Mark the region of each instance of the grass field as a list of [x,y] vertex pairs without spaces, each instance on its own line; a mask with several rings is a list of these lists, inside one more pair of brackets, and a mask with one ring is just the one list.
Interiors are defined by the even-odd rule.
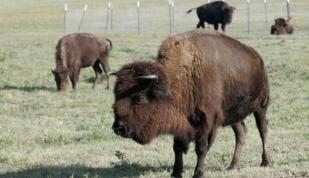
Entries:
[[[146,146],[141,146],[130,140],[121,138],[115,135],[111,128],[114,119],[111,107],[114,100],[112,90],[104,90],[106,84],[103,80],[95,90],[91,88],[94,73],[90,67],[81,72],[80,80],[77,85],[77,92],[73,92],[70,85],[63,93],[57,92],[51,71],[55,66],[54,55],[56,42],[63,34],[63,1],[51,0],[47,1],[23,0],[6,1],[1,0],[0,15],[0,178],[39,177],[102,177],[106,178],[123,177],[170,177],[174,159],[172,147],[172,136],[162,136]],[[253,15],[251,26],[252,31],[249,35],[246,31],[245,3],[235,0],[229,2],[237,7],[234,23],[227,27],[227,34],[255,48],[262,56],[267,66],[271,90],[271,102],[268,112],[269,128],[268,147],[271,157],[271,165],[266,168],[259,168],[262,146],[252,115],[245,120],[249,130],[241,160],[241,169],[237,171],[225,171],[232,157],[235,142],[231,127],[221,128],[214,144],[207,156],[206,177],[309,177],[309,26],[309,2],[305,0],[293,1],[292,14],[295,24],[295,33],[290,36],[269,36],[269,27],[274,16],[286,16],[284,2],[277,0],[270,4],[268,26],[264,24],[263,4],[254,2],[252,6]],[[99,35],[105,35],[113,41],[114,48],[110,57],[110,68],[117,69],[129,62],[144,59],[148,60],[155,57],[160,44],[168,35],[166,1],[157,1],[144,0],[146,10],[162,14],[151,22],[154,27],[144,27],[141,35],[137,35],[134,30],[125,28],[125,23],[115,27],[114,31],[106,33],[100,32]],[[188,15],[183,12],[188,9],[204,2],[177,0],[175,25],[178,32],[194,29],[196,18],[194,13]],[[183,177],[189,177],[193,174],[196,158],[192,143],[190,150],[184,158],[185,168]],[[89,8],[103,6],[107,3],[97,0],[80,1],[70,2],[70,7],[82,7],[87,1]],[[115,4],[131,13],[136,12],[132,5],[136,2],[115,0]],[[120,23],[122,17],[115,16],[115,24]],[[87,24],[83,31],[87,31]]]

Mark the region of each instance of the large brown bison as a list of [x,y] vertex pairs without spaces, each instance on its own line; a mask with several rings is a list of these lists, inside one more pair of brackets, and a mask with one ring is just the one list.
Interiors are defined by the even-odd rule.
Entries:
[[275,21],[275,24],[271,26],[271,34],[275,34],[279,35],[284,34],[292,34],[294,30],[293,25],[291,19],[292,18],[288,18],[286,21],[284,18],[277,18],[273,21]]
[[269,162],[266,146],[267,128],[266,112],[269,100],[269,89],[266,71],[262,58],[255,50],[229,37],[219,33],[202,30],[195,30],[170,37],[161,44],[156,62],[146,61],[136,62],[126,65],[120,70],[113,73],[118,77],[114,88],[115,100],[113,107],[115,118],[112,128],[116,134],[126,138],[131,138],[141,144],[147,144],[158,135],[165,134],[174,134],[174,145],[175,161],[172,176],[181,177],[183,166],[182,154],[187,152],[189,143],[194,140],[197,157],[197,162],[193,178],[203,176],[204,159],[215,139],[218,127],[230,125],[234,131],[236,139],[236,145],[234,155],[229,169],[239,169],[240,154],[245,141],[246,128],[243,120],[253,112],[262,141],[263,149],[261,166],[267,166]]
[[[65,36],[60,39],[56,47],[56,51],[55,55],[56,61],[56,69],[51,71],[53,72],[57,87],[57,89],[60,91],[64,90],[68,82],[68,78],[70,78],[72,85],[73,89],[76,90],[76,84],[78,80],[81,68],[92,66],[95,72],[96,76],[93,85],[93,89],[100,80],[100,77],[102,73],[102,67],[104,72],[108,73],[110,70],[108,63],[108,58],[109,52],[112,48],[112,44],[111,40],[102,37],[98,37],[92,34],[86,33],[74,33]],[[109,87],[109,78],[107,74],[107,89]]]
[[232,18],[235,7],[233,7],[222,1],[216,1],[214,2],[208,3],[192,9],[188,10],[187,13],[189,13],[196,8],[196,12],[199,19],[199,23],[197,24],[196,28],[201,28],[199,27],[205,28],[205,26],[204,22],[206,22],[209,24],[213,24],[215,30],[218,30],[219,24],[221,24],[221,28],[224,33],[226,25],[232,22]]

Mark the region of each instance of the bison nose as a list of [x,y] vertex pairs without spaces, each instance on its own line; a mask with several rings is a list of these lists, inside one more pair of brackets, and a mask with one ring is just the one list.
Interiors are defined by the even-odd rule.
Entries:
[[121,136],[125,136],[126,135],[127,127],[125,125],[121,125],[117,123],[114,123],[113,125],[113,129],[116,134]]

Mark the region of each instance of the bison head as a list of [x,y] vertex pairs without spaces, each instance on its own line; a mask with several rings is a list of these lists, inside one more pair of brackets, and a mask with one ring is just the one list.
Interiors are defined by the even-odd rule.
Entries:
[[232,22],[233,13],[235,9],[235,7],[227,5],[226,5],[222,7],[223,14],[225,22],[228,24]]
[[57,88],[58,91],[62,91],[66,89],[65,88],[68,82],[68,70],[66,69],[54,69],[56,70],[52,70],[52,74],[53,73]]
[[114,90],[115,96],[115,102],[113,105],[115,120],[113,124],[113,129],[116,134],[126,138],[131,138],[141,144],[149,143],[158,133],[159,124],[154,124],[160,112],[162,112],[161,108],[166,104],[170,94],[169,88],[169,83],[165,74],[160,66],[152,62],[136,62],[125,66],[119,71],[114,73],[117,77],[117,79]]
[[293,26],[291,22],[291,18],[290,18],[287,20],[286,20],[283,18],[277,18],[274,20],[275,24],[271,26],[271,34],[278,34],[276,35],[285,34],[292,34],[293,32]]

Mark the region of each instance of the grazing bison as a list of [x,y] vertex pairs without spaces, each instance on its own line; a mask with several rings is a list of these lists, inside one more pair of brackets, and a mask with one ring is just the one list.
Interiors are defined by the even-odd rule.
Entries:
[[291,21],[291,18],[289,18],[286,20],[283,18],[276,18],[275,20],[275,24],[271,26],[271,34],[278,34],[276,35],[285,34],[292,34],[294,29],[293,30],[293,25]]
[[218,30],[219,24],[220,22],[221,24],[221,28],[224,33],[226,24],[228,24],[232,22],[232,16],[235,9],[235,7],[233,7],[222,1],[216,1],[191,9],[186,12],[189,13],[196,8],[196,12],[199,19],[199,23],[198,23],[196,28],[201,28],[199,27],[205,28],[204,22],[206,22],[209,24],[213,24],[215,30]]
[[[112,43],[108,38],[98,37],[92,34],[86,33],[74,33],[65,36],[60,39],[56,47],[56,51],[55,55],[56,61],[56,69],[52,70],[56,83],[58,91],[64,90],[68,82],[68,77],[71,80],[73,89],[76,90],[76,84],[78,80],[81,68],[92,66],[94,70],[96,75],[95,80],[93,84],[93,88],[95,87],[96,83],[100,81],[100,77],[103,69],[105,73],[109,72],[110,70],[108,63],[108,56],[109,52],[112,48]],[[107,88],[109,88],[109,78],[107,75]]]
[[262,58],[255,50],[229,37],[219,33],[202,30],[195,30],[170,37],[161,44],[156,61],[144,61],[136,62],[126,65],[121,70],[112,73],[118,77],[114,88],[115,100],[113,107],[115,120],[112,127],[115,133],[123,137],[132,139],[141,144],[147,144],[155,137],[162,134],[172,134],[174,138],[174,145],[175,161],[172,176],[180,177],[183,170],[183,163],[182,154],[187,152],[190,141],[194,141],[197,158],[197,162],[193,178],[203,176],[204,159],[215,139],[218,127],[230,125],[233,129],[236,139],[236,145],[234,155],[229,169],[239,169],[240,154],[245,141],[246,128],[243,121],[249,114],[253,113],[261,136],[263,149],[261,166],[267,166],[269,162],[266,146],[267,128],[266,112],[269,100],[269,89],[266,71]]

